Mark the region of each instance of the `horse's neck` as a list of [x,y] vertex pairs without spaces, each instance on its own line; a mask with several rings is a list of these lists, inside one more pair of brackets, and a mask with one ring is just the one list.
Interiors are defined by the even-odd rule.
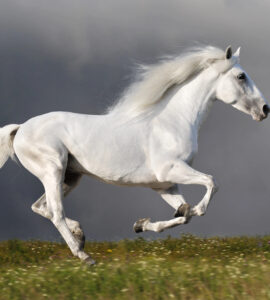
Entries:
[[207,69],[186,84],[180,87],[176,87],[175,90],[170,93],[172,95],[167,95],[167,105],[162,111],[160,115],[163,118],[168,118],[172,122],[179,124],[180,129],[184,122],[188,124],[194,129],[198,131],[201,125],[205,119],[214,101],[215,97],[215,88],[217,77],[217,75],[214,71]]

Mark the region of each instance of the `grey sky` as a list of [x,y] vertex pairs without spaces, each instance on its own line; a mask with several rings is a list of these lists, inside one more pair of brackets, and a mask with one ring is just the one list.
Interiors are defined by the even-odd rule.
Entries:
[[[270,73],[269,32],[270,26],[269,13],[270,5],[268,1],[209,1],[117,0],[112,1],[30,0],[0,0],[0,126],[10,123],[21,123],[35,115],[56,110],[64,110],[78,112],[101,113],[113,102],[130,81],[133,61],[154,62],[161,55],[180,52],[196,43],[213,44],[224,48],[230,44],[235,48],[241,46],[241,64],[253,79],[266,98],[270,99],[269,77]],[[168,231],[163,234],[143,234],[144,237],[161,237],[169,234],[177,236],[184,232],[206,235],[264,234],[270,232],[270,187],[269,183],[270,165],[269,157],[270,147],[270,119],[260,123],[224,104],[216,103],[200,134],[198,155],[194,163],[195,168],[215,176],[221,188],[215,196],[206,216],[192,219],[190,224]],[[154,220],[168,220],[174,211],[153,192],[142,188],[126,188],[107,185],[85,177],[81,184],[65,201],[67,216],[80,220],[89,239],[110,239],[135,237],[131,227],[138,218],[150,217]],[[49,222],[31,211],[30,206],[44,191],[37,179],[13,162],[9,162],[0,172],[1,207],[0,214],[0,239],[15,238],[30,238],[57,239],[59,235]],[[194,186],[185,188],[186,199],[191,203],[196,203],[203,195],[204,189]]]

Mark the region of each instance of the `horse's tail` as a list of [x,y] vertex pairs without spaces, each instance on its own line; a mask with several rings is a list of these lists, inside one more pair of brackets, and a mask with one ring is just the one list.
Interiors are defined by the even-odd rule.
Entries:
[[14,124],[10,124],[12,125],[3,126],[5,127],[0,128],[0,168],[5,164],[9,157],[13,158],[14,154],[13,143],[14,138],[20,126],[21,125]]

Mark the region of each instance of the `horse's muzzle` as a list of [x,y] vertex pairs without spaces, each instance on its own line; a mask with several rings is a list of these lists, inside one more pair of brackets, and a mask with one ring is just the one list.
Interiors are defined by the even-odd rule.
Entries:
[[266,104],[264,104],[262,108],[260,109],[262,110],[256,110],[251,113],[252,117],[254,120],[259,122],[267,118],[268,115],[270,111],[270,107]]

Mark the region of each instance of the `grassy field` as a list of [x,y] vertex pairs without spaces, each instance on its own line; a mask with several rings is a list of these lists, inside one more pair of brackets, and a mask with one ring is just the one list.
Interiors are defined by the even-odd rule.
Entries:
[[86,249],[99,263],[91,269],[72,256],[64,244],[36,241],[26,241],[11,240],[0,243],[0,299],[136,299],[250,299],[270,299],[270,236],[258,237],[212,238],[204,239],[186,235],[179,239],[169,238],[163,240],[147,241],[141,238],[134,240],[124,240],[117,242],[92,242],[86,244]]

